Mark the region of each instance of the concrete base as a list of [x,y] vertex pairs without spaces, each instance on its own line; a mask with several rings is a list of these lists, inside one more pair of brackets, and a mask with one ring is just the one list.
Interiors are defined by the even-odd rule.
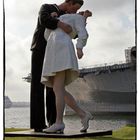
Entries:
[[108,135],[112,135],[112,130],[96,130],[94,131],[90,130],[84,133],[79,132],[79,130],[68,130],[66,129],[63,134],[49,134],[42,132],[34,132],[33,130],[19,131],[9,132],[5,132],[4,136],[7,137],[29,137],[27,136],[32,137],[39,137],[54,138],[74,138],[78,137],[76,138],[80,137],[78,138],[82,137],[86,137],[101,136]]

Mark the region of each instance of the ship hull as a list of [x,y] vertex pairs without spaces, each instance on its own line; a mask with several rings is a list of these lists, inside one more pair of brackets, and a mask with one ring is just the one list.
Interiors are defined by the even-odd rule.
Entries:
[[97,75],[94,74],[96,73],[92,73],[86,74],[83,78],[79,78],[69,85],[68,84],[67,89],[77,100],[82,101],[88,101],[92,100],[95,102],[117,103],[124,104],[135,104],[136,100],[136,72],[130,69],[125,69],[127,70],[120,71],[116,71],[109,73],[101,73]]
[[100,91],[96,90],[90,93],[90,95],[91,99],[95,102],[100,103],[105,103],[120,104],[135,104],[136,102],[136,93],[134,92],[121,92],[105,91]]
[[88,74],[84,76],[85,81],[87,82],[91,90],[93,95],[91,97],[97,101],[95,102],[108,102],[112,103],[131,104],[135,104],[136,100],[136,72],[130,68],[129,69],[125,69],[119,70],[112,72],[108,72],[97,74],[99,75],[93,74]]
[[110,71],[100,72],[100,73],[96,75],[95,73],[88,74],[84,76],[84,78],[90,87],[93,91],[102,91],[115,92],[119,93],[120,92],[129,93],[133,92],[132,93],[136,92],[136,72],[130,68],[128,69],[123,69],[110,72],[112,71]]
[[[136,71],[132,70],[131,68],[126,68],[128,69],[120,69],[110,72],[112,71],[107,71],[96,73],[87,73],[81,78],[79,78],[69,85],[67,86],[67,90],[73,95],[79,104],[79,105],[83,107],[87,110],[91,112],[117,112],[135,112],[136,96]],[[67,106],[66,109],[66,114],[72,114],[69,112],[71,112],[69,108]]]

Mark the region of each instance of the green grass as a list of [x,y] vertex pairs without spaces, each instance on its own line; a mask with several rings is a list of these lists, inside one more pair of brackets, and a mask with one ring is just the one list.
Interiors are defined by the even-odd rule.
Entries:
[[5,132],[7,132],[20,131],[28,130],[29,129],[22,128],[18,129],[20,128],[7,128],[6,127]]
[[[136,130],[135,126],[130,125],[126,125],[128,126],[125,126],[115,131],[113,131],[113,135],[111,136],[107,136],[93,137],[77,138],[62,138],[60,139],[63,140],[76,140],[74,139],[81,140],[135,140],[135,136]],[[48,140],[46,139],[52,140],[56,140],[61,138],[45,138],[31,137],[5,137],[5,140]],[[6,132],[21,130],[26,130],[24,129],[17,129],[11,128],[13,129],[6,129]]]

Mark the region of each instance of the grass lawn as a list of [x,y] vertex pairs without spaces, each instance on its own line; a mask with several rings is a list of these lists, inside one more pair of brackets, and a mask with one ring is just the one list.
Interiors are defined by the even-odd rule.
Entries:
[[[113,131],[113,135],[112,136],[108,136],[92,137],[76,138],[61,138],[62,139],[60,140],[76,140],[74,139],[81,140],[135,140],[136,129],[135,126],[131,125],[126,125],[128,126],[125,126],[115,131]],[[60,138],[47,138],[31,137],[5,137],[5,140],[43,140],[47,139],[51,140],[55,140]],[[24,129],[15,129],[11,128],[10,130],[10,128],[5,130],[7,132],[21,130],[26,130]]]

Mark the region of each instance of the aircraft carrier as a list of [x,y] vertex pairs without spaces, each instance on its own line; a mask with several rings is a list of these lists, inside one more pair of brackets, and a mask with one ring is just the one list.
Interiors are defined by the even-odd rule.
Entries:
[[[125,50],[125,53],[126,61],[124,62],[112,64],[106,64],[103,66],[97,66],[92,68],[88,68],[80,69],[80,77],[68,86],[67,85],[67,90],[74,96],[79,103],[81,105],[91,112],[135,112],[136,100],[136,47],[130,47]],[[68,114],[69,114],[70,109],[67,106],[65,111],[67,115]]]

